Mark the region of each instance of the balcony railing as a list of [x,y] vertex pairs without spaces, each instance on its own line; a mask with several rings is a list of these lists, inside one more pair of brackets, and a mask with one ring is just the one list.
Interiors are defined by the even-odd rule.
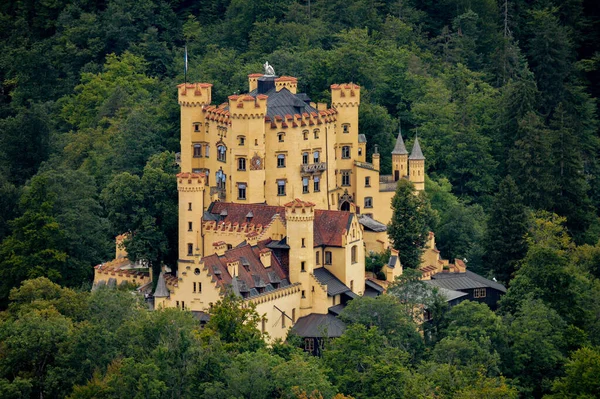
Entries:
[[320,163],[306,164],[301,165],[301,172],[304,173],[312,173],[324,171],[327,169],[327,164],[323,162]]
[[396,183],[393,176],[391,175],[380,175],[379,178],[379,182],[382,183]]

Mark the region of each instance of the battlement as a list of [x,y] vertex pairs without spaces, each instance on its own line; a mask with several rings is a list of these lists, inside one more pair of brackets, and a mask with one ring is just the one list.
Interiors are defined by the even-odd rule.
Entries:
[[332,107],[336,108],[345,107],[354,107],[360,105],[360,86],[352,83],[346,83],[342,84],[334,84],[330,86],[331,90],[331,101]]
[[229,104],[225,103],[217,107],[211,105],[203,107],[202,111],[205,113],[205,119],[210,121],[217,122],[223,125],[231,125],[230,116],[230,111],[224,108]]
[[315,204],[311,202],[301,200],[297,198],[292,201],[285,204],[286,218],[289,221],[293,220],[298,221],[309,221],[314,219],[314,210]]
[[212,84],[208,83],[185,83],[177,86],[178,88],[178,101],[181,106],[190,107],[203,106],[211,103]]
[[289,76],[282,76],[280,77],[275,79],[275,83],[276,91],[279,91],[284,88],[287,88],[291,93],[296,94],[297,92],[297,78]]
[[302,114],[296,114],[276,115],[272,118],[267,116],[265,119],[265,123],[269,125],[271,129],[278,129],[305,127],[308,129],[312,127],[317,127],[324,124],[334,122],[337,120],[337,111],[333,109],[327,109],[327,110],[309,113],[305,112]]
[[208,221],[203,222],[203,227],[206,232],[226,233],[230,233],[236,235],[240,233],[244,233],[248,235],[252,233],[260,234],[264,230],[262,224],[246,223],[239,224],[239,223]]
[[176,175],[177,181],[178,191],[204,191],[206,178],[205,174],[201,173],[194,173],[184,172]]
[[264,118],[267,110],[267,100],[268,96],[260,94],[255,97],[248,94],[243,95],[233,95],[228,97],[229,101],[229,113],[232,118],[238,118],[242,119],[253,118]]

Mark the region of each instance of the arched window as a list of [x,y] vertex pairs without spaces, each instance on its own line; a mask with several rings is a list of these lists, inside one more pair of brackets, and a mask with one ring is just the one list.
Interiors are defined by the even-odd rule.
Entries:
[[225,162],[226,162],[226,153],[227,149],[225,145],[223,144],[221,144],[217,146],[217,157],[218,161]]

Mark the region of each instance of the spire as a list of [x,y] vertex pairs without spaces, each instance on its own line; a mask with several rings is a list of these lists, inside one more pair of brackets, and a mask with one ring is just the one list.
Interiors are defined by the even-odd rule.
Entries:
[[167,289],[165,280],[164,276],[164,272],[161,272],[159,276],[159,277],[156,288],[154,293],[154,297],[169,297],[170,294],[168,289]]
[[395,146],[392,152],[392,155],[404,155],[408,154],[408,151],[407,151],[402,137],[401,126],[400,124],[399,131]]
[[410,160],[424,160],[425,158],[421,150],[421,148],[418,140],[418,136],[416,134],[413,147],[411,153],[409,157]]

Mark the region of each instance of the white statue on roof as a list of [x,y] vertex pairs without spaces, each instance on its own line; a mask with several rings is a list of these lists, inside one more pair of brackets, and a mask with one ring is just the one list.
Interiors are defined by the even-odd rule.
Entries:
[[275,76],[274,68],[267,62],[269,61],[265,62],[264,67],[265,72],[264,73],[265,76]]

